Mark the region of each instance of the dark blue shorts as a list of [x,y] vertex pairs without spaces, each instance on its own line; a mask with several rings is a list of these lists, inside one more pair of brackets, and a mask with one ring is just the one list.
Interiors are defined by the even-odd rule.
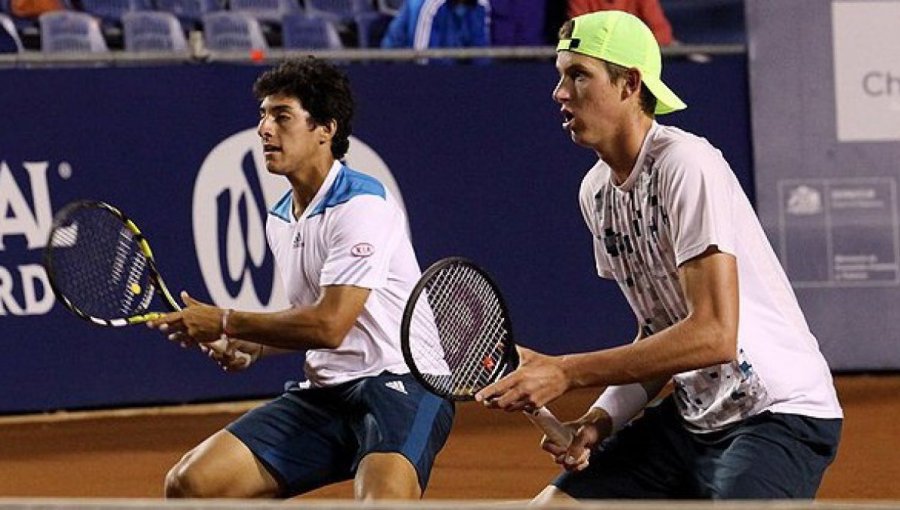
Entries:
[[290,387],[278,398],[246,414],[228,426],[227,430],[243,441],[280,483],[283,497],[290,497],[333,483],[353,478],[361,458],[372,452],[396,452],[406,457],[416,467],[420,488],[425,491],[434,459],[447,440],[454,416],[453,404],[428,392],[410,374],[398,375],[385,372],[377,376],[360,379],[332,387],[303,389]]
[[643,416],[608,439],[591,454],[589,467],[583,471],[562,473],[553,483],[566,494],[579,499],[763,499],[814,498],[825,470],[836,454],[842,423],[841,419],[817,419],[799,415],[764,412],[723,431],[697,435],[686,431],[671,396],[656,407],[647,409]]

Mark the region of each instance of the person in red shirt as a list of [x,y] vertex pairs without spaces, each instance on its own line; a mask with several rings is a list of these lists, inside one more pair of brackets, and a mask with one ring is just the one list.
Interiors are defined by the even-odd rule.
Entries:
[[568,8],[567,13],[569,18],[596,11],[607,10],[613,10],[624,11],[634,15],[642,20],[651,30],[660,46],[669,46],[674,40],[672,28],[658,0],[568,0]]
[[42,13],[60,10],[64,10],[65,6],[61,0],[11,0],[9,7],[12,14],[21,18],[36,18]]

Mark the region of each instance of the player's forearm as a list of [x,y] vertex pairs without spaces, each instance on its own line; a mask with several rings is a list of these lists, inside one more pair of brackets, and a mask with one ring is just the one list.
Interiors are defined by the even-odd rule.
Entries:
[[229,336],[250,340],[271,347],[290,350],[331,349],[338,347],[350,329],[333,317],[316,312],[314,307],[302,307],[267,313],[235,311],[230,314],[227,331]]
[[618,385],[657,380],[665,380],[678,373],[732,361],[736,355],[736,327],[709,320],[701,320],[689,317],[680,323],[632,344],[605,350],[564,356],[560,362],[572,388]]

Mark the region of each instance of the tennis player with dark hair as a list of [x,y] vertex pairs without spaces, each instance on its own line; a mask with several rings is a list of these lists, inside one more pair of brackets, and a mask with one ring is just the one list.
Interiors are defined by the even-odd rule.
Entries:
[[405,303],[421,272],[407,232],[405,214],[389,191],[376,179],[346,167],[340,161],[348,150],[354,104],[346,76],[325,62],[311,57],[284,63],[262,74],[253,86],[260,103],[258,128],[268,172],[284,176],[292,188],[270,209],[266,227],[267,238],[292,307],[268,314],[226,310],[195,301],[184,293],[185,309],[150,324],[179,342],[207,344],[222,337],[230,339],[231,348],[224,356],[209,351],[227,369],[245,369],[235,352],[250,353],[252,361],[275,352],[305,351],[305,382],[288,386],[280,397],[244,415],[191,450],[167,473],[165,496],[226,498],[289,497],[335,482],[354,478],[354,493],[357,499],[408,499],[420,497],[427,485],[433,461],[448,437],[454,413],[452,404],[428,392],[410,376],[400,349],[399,327]]
[[[592,235],[598,275],[617,281],[638,320],[638,337],[627,345],[581,354],[546,356],[523,348],[520,368],[476,395],[485,405],[511,411],[545,405],[571,389],[604,386],[601,396],[582,417],[570,424],[576,436],[569,448],[544,441],[544,446],[566,470],[536,498],[539,503],[569,498],[738,499],[814,498],[824,472],[836,454],[842,422],[842,412],[829,370],[786,277],[747,198],[722,154],[704,139],[674,127],[657,124],[655,117],[687,106],[661,80],[661,54],[651,31],[636,17],[620,11],[600,11],[571,19],[561,29],[556,62],[560,78],[552,97],[560,104],[564,128],[575,143],[594,150],[600,159],[585,175],[580,192],[581,211]],[[647,406],[671,381],[674,391],[655,406]]]

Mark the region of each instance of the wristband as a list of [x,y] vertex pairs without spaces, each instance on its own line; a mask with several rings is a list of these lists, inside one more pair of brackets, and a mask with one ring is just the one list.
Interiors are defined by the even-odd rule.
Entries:
[[229,317],[233,311],[232,309],[224,309],[222,314],[221,321],[221,332],[220,339],[228,341],[229,336],[227,329],[227,325]]
[[642,384],[637,383],[608,387],[594,403],[591,407],[603,409],[612,418],[612,433],[616,433],[644,408],[648,402],[648,396]]

